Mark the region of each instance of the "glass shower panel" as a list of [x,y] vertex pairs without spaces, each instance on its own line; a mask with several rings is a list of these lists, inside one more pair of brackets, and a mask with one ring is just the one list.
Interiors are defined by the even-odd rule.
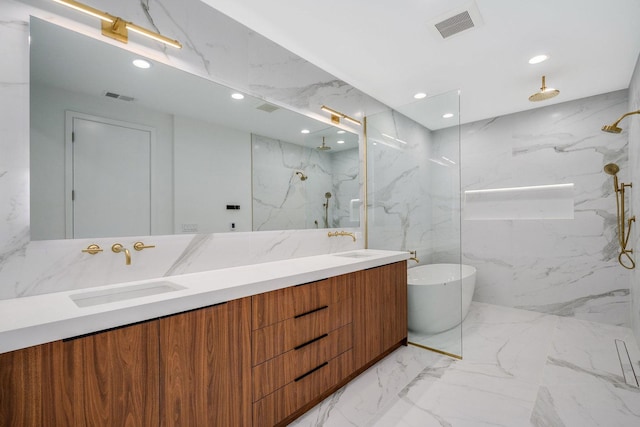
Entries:
[[367,218],[368,248],[414,251],[413,259],[408,261],[409,293],[409,341],[413,344],[460,357],[462,356],[462,332],[463,306],[467,305],[462,284],[461,247],[459,94],[458,90],[427,98],[389,111],[366,117],[367,143]]

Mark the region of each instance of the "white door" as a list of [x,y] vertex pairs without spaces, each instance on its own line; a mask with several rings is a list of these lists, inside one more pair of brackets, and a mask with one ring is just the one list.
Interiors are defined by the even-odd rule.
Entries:
[[73,186],[72,198],[73,224],[73,238],[80,238],[116,236],[151,235],[150,196],[151,192],[150,173],[150,159],[152,131],[123,123],[97,118],[80,117],[76,115],[72,118]]

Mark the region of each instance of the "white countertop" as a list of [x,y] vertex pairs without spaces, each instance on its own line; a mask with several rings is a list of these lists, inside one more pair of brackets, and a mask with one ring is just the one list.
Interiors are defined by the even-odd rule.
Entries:
[[[319,280],[408,259],[410,255],[406,252],[371,250],[353,251],[285,260],[153,279],[7,300],[0,300],[0,353],[99,331],[211,305],[287,287]],[[152,284],[159,282],[169,282],[184,288],[154,295],[79,307],[72,298],[78,299],[79,294],[92,295],[101,291],[117,290],[138,285]]]

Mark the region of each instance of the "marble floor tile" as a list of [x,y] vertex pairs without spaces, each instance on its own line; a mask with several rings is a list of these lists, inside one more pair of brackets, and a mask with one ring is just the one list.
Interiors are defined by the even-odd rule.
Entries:
[[640,426],[640,389],[627,385],[623,379],[614,339],[626,341],[636,373],[640,372],[640,352],[630,329],[569,318],[474,302],[463,326],[463,360],[457,360],[412,346],[402,347],[368,370],[292,424],[296,426],[345,426],[406,427],[453,426],[550,426],[554,427],[593,426]]

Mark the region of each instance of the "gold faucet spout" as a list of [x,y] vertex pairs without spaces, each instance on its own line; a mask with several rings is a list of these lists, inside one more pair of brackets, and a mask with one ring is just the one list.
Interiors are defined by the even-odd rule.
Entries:
[[121,244],[117,243],[112,246],[112,251],[115,253],[125,252],[125,265],[131,265],[131,255],[130,251]]
[[336,232],[328,232],[328,237],[347,236],[353,237],[352,238],[354,243],[356,241],[356,237],[354,233],[343,231],[337,232],[339,231],[334,231]]

